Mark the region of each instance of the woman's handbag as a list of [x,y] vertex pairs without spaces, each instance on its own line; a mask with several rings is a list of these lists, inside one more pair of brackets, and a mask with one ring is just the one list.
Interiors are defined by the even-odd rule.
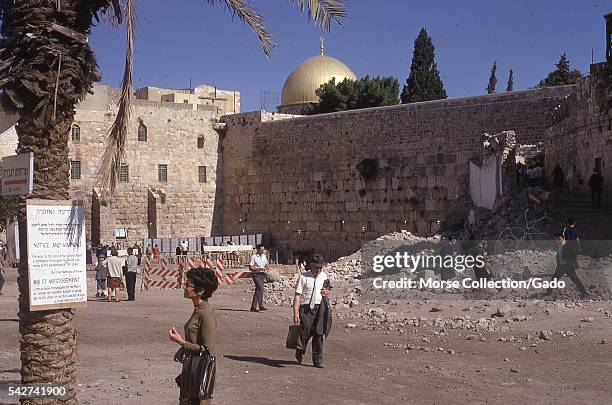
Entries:
[[181,375],[177,378],[177,382],[180,388],[180,400],[203,400],[212,399],[214,387],[216,371],[216,360],[209,350],[206,346],[202,346],[198,355],[185,355],[183,361],[183,366]]
[[289,325],[288,335],[286,341],[286,348],[291,349],[299,350],[303,350],[303,345],[301,337],[302,328],[301,325],[295,324],[293,325]]

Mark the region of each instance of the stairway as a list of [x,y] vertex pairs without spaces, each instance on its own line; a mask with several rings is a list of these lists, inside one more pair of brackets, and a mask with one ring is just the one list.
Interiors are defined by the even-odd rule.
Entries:
[[574,217],[576,220],[576,224],[579,231],[580,239],[587,240],[612,240],[612,193],[603,193],[601,206],[598,210],[591,205],[590,193],[583,192],[580,196],[569,195],[565,190],[560,193],[553,194],[553,201],[548,204],[549,215],[567,225],[567,217]]

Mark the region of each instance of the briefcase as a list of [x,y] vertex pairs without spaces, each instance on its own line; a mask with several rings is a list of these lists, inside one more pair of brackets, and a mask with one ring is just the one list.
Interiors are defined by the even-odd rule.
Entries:
[[296,350],[303,350],[303,344],[301,336],[302,332],[301,325],[293,324],[295,325],[289,325],[288,335],[286,341],[286,348]]

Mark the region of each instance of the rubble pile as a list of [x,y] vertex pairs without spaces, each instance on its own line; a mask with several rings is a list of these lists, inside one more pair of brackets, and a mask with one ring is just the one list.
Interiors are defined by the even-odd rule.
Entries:
[[476,233],[481,239],[490,240],[517,240],[534,240],[549,239],[551,234],[563,228],[561,224],[546,215],[545,203],[550,197],[548,193],[542,189],[534,187],[526,189],[517,194],[500,199],[495,205],[491,213],[481,215],[484,223],[477,227]]
[[550,251],[521,249],[508,253],[488,256],[486,261],[488,268],[496,279],[510,278],[516,280],[526,280],[534,276],[538,276],[551,275],[554,271],[556,263],[556,257],[554,252]]
[[298,276],[298,274],[290,278],[281,276],[278,281],[264,284],[264,296],[267,304],[279,306],[291,306],[293,298],[293,290],[295,287]]
[[[442,276],[438,268],[421,268],[414,273],[408,270],[400,269],[394,273],[374,274],[367,270],[363,260],[369,261],[373,252],[387,252],[396,245],[418,254],[440,254],[443,242],[458,255],[463,253],[462,241],[451,242],[442,240],[441,236],[427,237],[418,237],[407,231],[401,231],[379,237],[353,254],[326,265],[323,269],[330,279],[333,288],[330,302],[339,310],[344,310],[354,313],[365,303],[374,300],[396,299],[400,300],[433,298],[445,295],[455,296],[459,295],[473,299],[514,299],[535,298],[543,295],[546,291],[530,289],[479,289],[459,287],[454,289],[432,288],[393,289],[379,290],[375,289],[372,282],[375,276],[390,280],[401,278],[413,280],[429,279],[440,281]],[[556,253],[550,241],[524,242],[514,245],[512,241],[508,241],[511,246],[502,241],[491,240],[479,242],[478,253],[485,255],[485,266],[495,280],[527,280],[536,276],[546,281],[553,274],[556,264]],[[596,261],[584,262],[580,264],[584,274],[580,273],[593,298],[603,298],[610,297],[610,286],[612,262],[607,257]],[[272,305],[291,306],[298,275],[290,277],[280,277],[278,281],[266,284],[266,301]],[[564,298],[574,298],[578,293],[569,279],[565,279],[568,287],[555,293]],[[468,268],[462,272],[455,272],[450,280],[460,280],[475,277],[473,271]],[[511,206],[502,211],[506,214],[512,210]]]

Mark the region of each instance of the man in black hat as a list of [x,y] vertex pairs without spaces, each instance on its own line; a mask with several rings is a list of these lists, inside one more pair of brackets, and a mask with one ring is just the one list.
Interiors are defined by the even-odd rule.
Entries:
[[308,342],[312,337],[312,357],[314,367],[324,368],[323,359],[323,339],[328,335],[331,328],[331,315],[328,297],[330,288],[327,275],[321,270],[325,264],[323,257],[319,254],[312,254],[309,263],[309,270],[299,276],[296,286],[293,307],[293,315],[294,323],[302,325],[302,348],[296,350],[295,356],[297,361],[301,365]]

